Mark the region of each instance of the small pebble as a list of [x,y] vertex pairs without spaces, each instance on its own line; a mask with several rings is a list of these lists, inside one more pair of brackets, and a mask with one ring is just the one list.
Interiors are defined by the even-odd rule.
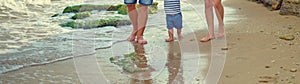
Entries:
[[290,72],[297,72],[297,69],[296,68],[292,68],[291,70],[290,68]]
[[275,60],[272,60],[271,63],[275,63]]
[[265,32],[262,30],[260,30],[260,32]]
[[300,66],[300,63],[294,63],[298,66]]
[[289,45],[294,45],[294,43],[289,43]]
[[262,79],[258,81],[260,82],[258,83],[268,83],[269,81],[270,80]]
[[265,68],[269,68],[271,67],[267,65],[266,67],[265,65]]
[[272,47],[272,49],[277,49],[277,47]]
[[228,50],[228,48],[227,47],[223,47],[223,48],[220,49],[222,50]]
[[279,37],[280,39],[290,41],[295,39],[295,36],[293,35],[280,35]]
[[229,76],[227,75],[224,77],[229,78]]
[[277,45],[277,43],[272,43],[272,45]]

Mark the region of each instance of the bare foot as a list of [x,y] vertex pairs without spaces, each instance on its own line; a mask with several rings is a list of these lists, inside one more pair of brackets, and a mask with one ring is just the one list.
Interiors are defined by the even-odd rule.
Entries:
[[183,37],[180,33],[180,35],[178,35],[178,39],[179,41],[183,39]]
[[169,42],[171,42],[175,40],[173,38],[169,38],[164,41]]
[[147,44],[147,41],[142,38],[144,37],[141,37],[137,38],[137,43],[142,44]]
[[218,38],[223,38],[225,36],[224,33],[218,33],[217,39]]
[[200,38],[200,42],[207,42],[211,40],[215,39],[215,37],[206,37],[201,39]]
[[130,38],[129,36],[127,40],[131,42],[134,41],[135,41],[136,37],[136,36],[131,35]]

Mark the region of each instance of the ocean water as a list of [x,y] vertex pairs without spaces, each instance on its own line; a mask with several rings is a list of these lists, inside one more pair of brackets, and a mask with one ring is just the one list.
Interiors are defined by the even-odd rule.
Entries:
[[[117,27],[109,26],[99,28],[87,29],[73,29],[60,27],[58,24],[75,14],[65,14],[57,18],[50,17],[51,15],[62,12],[63,8],[70,5],[87,3],[100,4],[113,4],[122,3],[122,0],[117,0],[114,2],[107,0],[102,1],[96,0],[53,0],[45,2],[42,1],[34,3],[30,3],[30,0],[1,0],[0,7],[0,19],[1,17],[0,26],[0,73],[4,73],[10,71],[30,66],[50,63],[74,57],[83,56],[90,54],[94,54],[96,49],[100,50],[110,48],[114,44],[125,41],[130,34],[132,29],[131,25]],[[203,2],[189,0],[186,2],[182,2],[183,24],[183,34],[185,35],[201,29],[205,29],[206,28],[203,10]],[[165,16],[163,8],[163,0],[157,0],[159,3],[158,7],[160,11],[156,14],[150,14],[148,20],[147,27],[145,31],[145,38],[151,42],[161,43],[166,46],[168,45],[163,40],[168,37],[167,34],[165,20]],[[201,3],[196,5],[193,2]]]

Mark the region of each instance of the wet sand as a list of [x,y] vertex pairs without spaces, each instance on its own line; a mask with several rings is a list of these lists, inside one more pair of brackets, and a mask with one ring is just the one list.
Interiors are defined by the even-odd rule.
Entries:
[[[261,4],[257,4],[257,3],[246,0],[229,0],[223,3],[225,4],[223,5],[237,9],[236,14],[245,17],[235,24],[226,25],[227,45],[229,49],[227,53],[227,57],[225,67],[219,84],[299,84],[300,72],[299,74],[300,65],[299,67],[300,60],[299,53],[300,46],[299,42],[300,42],[299,36],[300,18],[293,16],[283,16],[279,15],[279,11],[270,11],[265,7]],[[295,39],[290,41],[279,39],[279,36],[283,34],[291,34],[295,36]],[[294,71],[293,69],[297,69],[299,71]]]
[[[233,15],[237,15],[243,17],[241,20],[234,22],[236,24],[226,24],[226,32],[227,46],[229,50],[226,51],[227,55],[225,66],[220,80],[217,84],[254,84],[261,83],[258,81],[269,81],[265,84],[286,84],[291,83],[298,84],[300,75],[299,73],[300,67],[299,48],[300,48],[299,41],[299,25],[300,19],[293,16],[280,16],[277,11],[270,11],[268,10],[260,4],[253,3],[246,0],[226,0],[223,6],[231,7],[237,10]],[[102,58],[96,55],[99,55],[106,51],[97,51],[97,53],[90,55],[44,65],[29,67],[6,73],[0,75],[1,84],[18,83],[38,83],[51,84],[55,83],[64,84],[78,84],[80,80],[78,75],[76,69],[79,66],[86,66],[85,64],[79,65],[74,64],[95,61],[95,58]],[[174,42],[175,43],[171,48],[175,50],[174,52],[178,52],[178,50],[183,50],[182,53],[197,53],[199,52],[205,56],[198,55],[204,65],[199,64],[199,67],[204,67],[204,69],[199,69],[197,76],[193,80],[195,84],[202,84],[199,82],[203,81],[206,75],[210,61],[215,41],[204,43],[199,43],[197,38],[203,38],[207,31],[196,31],[195,34],[191,34],[185,35],[185,39],[182,40],[179,45],[184,46],[178,48],[178,43]],[[114,67],[110,65],[105,65],[107,61],[102,61],[106,59],[98,59],[96,64],[92,64],[101,66],[103,73],[96,72],[96,74],[105,74],[106,78],[109,78],[113,84],[127,84],[133,81],[122,74]],[[169,74],[167,69],[157,78],[165,78],[160,80],[153,79],[153,84],[166,84],[169,80],[168,76]],[[279,39],[278,35],[285,33],[294,33],[294,32],[298,33],[293,41],[287,41]],[[98,70],[94,67],[86,67],[86,69],[80,69],[85,74],[91,74],[90,76],[86,75],[85,80],[92,79],[95,73],[89,73]],[[178,62],[178,58],[166,58],[169,59],[174,59],[174,63],[172,67],[178,67],[178,65],[184,65],[181,67],[186,67],[190,65],[183,63],[189,63],[190,59]],[[183,81],[175,74],[175,78],[171,77],[169,79],[175,79],[177,78],[179,83]],[[195,55],[183,55],[180,57],[187,56],[197,56]],[[195,48],[190,48],[195,46],[199,48],[199,50]],[[148,81],[138,81],[138,83],[146,82]],[[178,72],[179,70],[176,69],[172,71]],[[293,69],[299,70],[294,73]],[[231,15],[226,15],[225,18]],[[184,81],[182,82],[186,83],[188,82]]]

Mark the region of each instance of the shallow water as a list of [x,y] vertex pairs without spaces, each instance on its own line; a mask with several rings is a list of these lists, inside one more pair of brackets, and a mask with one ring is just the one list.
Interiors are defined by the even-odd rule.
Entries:
[[[66,1],[60,2],[58,1],[51,4],[51,6],[41,7],[35,7],[39,5],[33,5],[35,9],[28,9],[25,16],[16,16],[17,20],[10,17],[1,17],[4,18],[9,18],[12,20],[6,21],[1,21],[0,26],[1,31],[0,32],[1,36],[0,41],[0,73],[2,73],[27,66],[43,64],[79,56],[83,56],[87,54],[95,54],[95,52],[103,65],[111,67],[104,70],[110,69],[119,70],[109,62],[108,58],[117,54],[121,55],[129,52],[133,52],[133,46],[127,43],[129,49],[122,52],[115,52],[120,50],[112,44],[120,45],[130,34],[132,26],[111,27],[111,26],[93,29],[79,29],[73,30],[69,28],[61,28],[58,24],[73,14],[64,15],[59,18],[51,18],[50,16],[61,11],[66,5],[64,4],[80,4],[80,1],[76,2],[72,1]],[[145,33],[144,32],[145,38],[150,42],[144,47],[150,57],[152,54],[152,62],[149,63],[155,66],[156,71],[152,76],[154,76],[156,83],[166,82],[168,79],[168,68],[163,64],[166,64],[169,50],[168,46],[169,44],[164,42],[164,39],[168,37],[165,24],[165,16],[163,8],[163,0],[157,0],[159,3],[159,10],[158,14],[153,14],[149,15],[147,27]],[[201,29],[205,29],[205,22],[203,10],[203,3],[198,1],[189,0],[186,2],[182,2],[183,26],[183,34],[186,35]],[[193,69],[200,70],[206,67],[197,67],[200,66],[205,66],[207,61],[206,59],[199,59],[202,57],[189,58],[189,56],[193,57],[202,54],[200,52],[196,53],[190,53],[186,52],[181,54],[181,59],[188,62],[181,62],[181,74],[178,78],[186,78],[185,82],[192,79],[196,73]],[[115,2],[107,1],[99,1],[87,0],[86,3],[101,4],[110,4],[123,3],[119,0]],[[110,73],[105,75],[111,80],[111,83],[120,83],[118,82],[112,82],[116,79],[113,77],[121,73]],[[122,73],[119,79],[128,80],[127,76]],[[234,9],[228,8],[224,8],[228,10],[227,15],[234,11]],[[229,21],[225,21],[225,23],[235,20],[234,18],[225,18]],[[186,67],[195,63],[199,64],[192,67]],[[121,81],[125,83],[129,81]],[[99,49],[96,52],[95,49]],[[114,54],[110,53],[114,52]],[[191,3],[196,2],[198,3]]]

